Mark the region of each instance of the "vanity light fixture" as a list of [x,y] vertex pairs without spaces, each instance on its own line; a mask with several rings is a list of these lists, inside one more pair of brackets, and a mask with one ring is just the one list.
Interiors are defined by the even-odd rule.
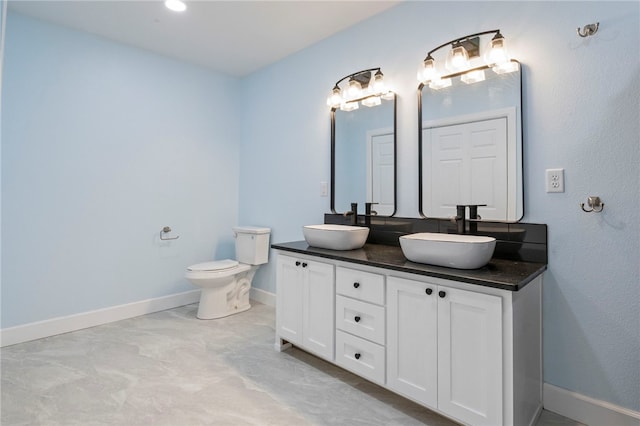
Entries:
[[178,12],[182,12],[186,10],[186,5],[183,1],[179,0],[166,0],[164,3],[167,8],[173,11]]
[[354,79],[350,79],[346,91],[344,95],[345,100],[351,100],[361,98],[363,92],[361,83]]
[[361,102],[363,106],[372,107],[376,106],[381,104],[381,97],[379,96],[371,96],[362,100]]
[[484,58],[487,65],[501,64],[510,61],[507,51],[506,46],[506,42],[500,31],[492,38],[487,47]]
[[344,102],[340,104],[340,109],[344,111],[351,111],[355,110],[359,108],[359,106],[358,102]]
[[[376,106],[381,104],[381,99],[393,99],[393,93],[386,86],[384,80],[384,76],[380,68],[372,68],[365,70],[359,71],[344,77],[336,82],[327,100],[327,105],[334,109],[340,109],[344,111],[351,111],[359,108],[359,102],[364,106],[371,107]],[[341,88],[341,83],[347,82],[343,88]]]
[[437,78],[439,79],[432,80],[429,82],[429,86],[431,89],[438,90],[443,88],[450,87],[452,84],[451,78]]
[[435,62],[430,53],[424,60],[421,68],[418,72],[418,80],[423,82],[427,82],[435,80],[439,80],[440,77],[435,66]]
[[[498,29],[468,35],[445,43],[428,52],[418,72],[418,80],[433,89],[439,89],[451,86],[451,78],[459,76],[464,83],[471,84],[485,80],[485,68],[491,68],[495,73],[500,74],[516,71],[520,68],[516,61],[512,61],[507,52],[505,39]],[[450,49],[446,56],[444,69],[452,74],[443,77],[436,66],[436,61],[433,55],[441,49],[450,46]],[[480,56],[480,37],[489,34],[495,34],[489,42],[482,58]]]
[[448,54],[446,61],[445,66],[449,71],[454,72],[462,71],[468,69],[470,66],[469,59],[469,55],[467,51],[463,45],[459,42],[454,44]]
[[485,71],[483,70],[477,70],[473,71],[469,71],[465,73],[461,76],[461,81],[462,81],[467,84],[470,84],[483,81],[485,80]]

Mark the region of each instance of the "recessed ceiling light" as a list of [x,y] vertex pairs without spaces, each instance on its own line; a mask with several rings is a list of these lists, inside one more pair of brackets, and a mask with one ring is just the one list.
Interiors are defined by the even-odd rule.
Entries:
[[165,2],[165,6],[172,11],[181,12],[186,10],[186,5],[183,1],[179,0],[166,0]]

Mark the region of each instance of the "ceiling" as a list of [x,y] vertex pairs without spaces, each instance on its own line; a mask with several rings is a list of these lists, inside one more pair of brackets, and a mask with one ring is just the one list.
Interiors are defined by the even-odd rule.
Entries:
[[89,0],[55,1],[9,0],[8,10],[64,26],[100,35],[116,41],[135,46],[199,65],[234,76],[244,76],[300,50],[387,9],[397,4],[400,0],[378,1],[365,0],[353,1],[316,1],[308,0],[286,1],[247,1],[185,0],[188,10],[178,13],[167,10],[162,0],[112,1]]

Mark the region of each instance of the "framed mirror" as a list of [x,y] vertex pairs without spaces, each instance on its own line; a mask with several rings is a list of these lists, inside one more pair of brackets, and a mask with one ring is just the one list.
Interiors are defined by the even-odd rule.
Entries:
[[440,218],[450,218],[456,216],[456,204],[486,205],[478,208],[478,212],[483,220],[514,222],[521,220],[524,213],[522,139],[522,72],[519,62],[510,60],[514,71],[499,73],[489,66],[480,66],[470,71],[484,73],[484,81],[464,81],[468,71],[451,74],[440,79],[451,84],[443,88],[437,84],[420,84],[418,89],[419,145],[419,210],[421,217]]
[[346,111],[335,107],[331,109],[331,212],[336,213],[343,213],[351,210],[351,203],[358,203],[360,212],[364,212],[365,203],[373,203],[372,209],[374,214],[381,216],[393,216],[396,210],[396,95],[390,92],[378,105],[370,107],[364,106],[354,110]]

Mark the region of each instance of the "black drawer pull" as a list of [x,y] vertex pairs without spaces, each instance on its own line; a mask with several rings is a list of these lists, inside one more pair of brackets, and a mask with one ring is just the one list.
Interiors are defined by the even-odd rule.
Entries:
[[359,316],[355,316],[354,319],[354,320],[357,324],[361,319],[361,317]]
[[425,291],[427,295],[431,295],[433,291],[431,288],[427,288]]
[[302,267],[305,268],[309,265],[306,263],[302,263]]
[[439,297],[444,298],[445,298],[446,294],[446,292],[444,291],[439,291]]
[[359,289],[360,283],[358,282],[354,282],[353,285],[353,287],[357,289],[358,287]]
[[361,355],[360,353],[357,353],[354,355],[356,360],[360,359]]
[[301,264],[301,262],[300,261],[296,261],[295,264],[296,266],[300,266]]

